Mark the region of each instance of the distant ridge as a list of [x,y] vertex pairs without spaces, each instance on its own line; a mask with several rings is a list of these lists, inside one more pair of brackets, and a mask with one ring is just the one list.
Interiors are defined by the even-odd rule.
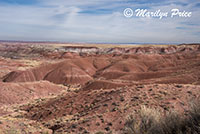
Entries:
[[11,42],[15,43],[13,42],[20,43],[54,43],[65,44],[69,44],[67,43],[72,44],[98,44],[96,45],[100,44],[117,45],[195,45],[193,44],[199,45],[200,43],[190,42],[192,43],[140,43],[136,42],[130,43],[122,42],[124,43],[117,42],[119,43],[114,42],[116,43],[112,42],[114,43],[110,42],[112,43],[104,42],[99,43],[97,42],[73,42],[67,41],[69,42],[61,41],[38,41],[40,40],[36,41],[33,41],[29,40],[31,41],[17,40],[0,40],[0,42]]

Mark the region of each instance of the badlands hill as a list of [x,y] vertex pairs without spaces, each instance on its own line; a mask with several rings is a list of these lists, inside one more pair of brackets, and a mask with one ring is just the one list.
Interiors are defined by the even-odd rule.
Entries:
[[128,116],[134,112],[136,115],[142,106],[158,109],[164,113],[171,110],[175,110],[183,114],[187,111],[190,101],[194,99],[198,99],[200,94],[200,44],[166,45],[137,45],[133,46],[129,45],[105,45],[69,44],[18,42],[0,42],[0,49],[0,133],[28,133],[35,134],[40,133],[59,134],[72,133],[76,134],[89,133],[94,134],[98,132],[107,133],[119,134],[123,133],[124,125]]
[[[93,82],[101,79],[109,81],[116,81],[120,83],[124,81],[131,83],[139,83],[143,84],[148,83],[159,83],[166,84],[170,83],[189,84],[199,84],[200,77],[199,73],[200,67],[200,63],[198,62],[200,59],[200,55],[198,49],[187,51],[183,51],[166,54],[149,53],[141,54],[122,54],[114,55],[116,54],[100,55],[89,55],[77,57],[63,59],[62,61],[50,64],[48,64],[26,70],[20,71],[13,71],[4,76],[3,79],[4,82],[27,82],[45,80],[52,82],[56,84],[65,84],[63,85],[79,84],[83,85],[89,82]],[[187,48],[184,49],[187,50]],[[143,49],[140,50],[143,51]]]

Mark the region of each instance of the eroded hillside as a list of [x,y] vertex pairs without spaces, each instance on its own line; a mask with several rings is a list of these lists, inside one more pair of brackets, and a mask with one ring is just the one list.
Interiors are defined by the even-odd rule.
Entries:
[[184,114],[187,110],[190,100],[199,98],[200,92],[200,44],[180,45],[168,45],[128,46],[100,45],[72,44],[40,43],[0,42],[0,81],[0,110],[0,133],[7,133],[13,131],[17,133],[47,133],[57,134],[72,133],[76,134],[101,132],[108,133],[119,134],[123,133],[124,124],[127,116],[133,112],[137,113],[141,106],[160,109],[164,113],[173,109],[178,111]]

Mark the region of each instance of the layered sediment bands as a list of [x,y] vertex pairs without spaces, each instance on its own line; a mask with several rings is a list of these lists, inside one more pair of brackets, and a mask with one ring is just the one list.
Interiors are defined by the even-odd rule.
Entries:
[[[114,51],[118,52],[122,50],[124,51],[127,49],[131,50],[135,49],[137,54],[117,54],[87,55],[72,57],[75,56],[75,52],[71,53],[66,53],[69,57],[65,60],[55,63],[43,65],[35,68],[23,71],[14,71],[10,73],[3,77],[3,82],[26,82],[43,80],[47,80],[54,83],[59,84],[79,84],[83,85],[89,81],[102,80],[110,80],[117,81],[121,83],[120,81],[129,81],[129,83],[170,83],[193,84],[198,84],[200,77],[200,56],[199,45],[192,46],[172,46],[160,48],[158,47],[151,47],[129,48],[113,48],[113,52]],[[85,49],[82,47],[71,48],[74,51],[80,49]],[[160,50],[164,53],[160,54],[156,54],[155,51]],[[98,48],[91,48],[95,50]]]
[[[59,134],[68,133],[76,134],[81,133],[115,133],[113,134],[123,133],[124,125],[128,116],[133,113],[137,115],[142,106],[159,109],[163,115],[168,111],[175,110],[183,114],[187,114],[190,100],[197,99],[200,97],[200,45],[190,44],[192,45],[144,46],[135,46],[105,47],[71,46],[71,44],[66,47],[57,45],[51,47],[46,44],[29,46],[28,44],[21,45],[7,45],[3,50],[0,41],[0,54],[7,58],[3,58],[0,62],[1,79],[0,86],[0,130],[3,126],[6,133],[12,128],[20,130],[15,132],[23,133],[26,130],[33,130],[42,134],[41,129],[46,128],[51,133]],[[22,57],[19,62],[18,59],[21,55],[29,59],[29,64],[33,56],[40,64],[35,64],[27,65]],[[29,69],[25,68],[20,72],[20,67],[28,66]],[[33,128],[28,126],[37,126]]]
[[92,80],[92,77],[91,77],[95,72],[96,70],[92,63],[88,59],[84,58],[81,59],[67,60],[57,63],[45,65],[35,68],[24,71],[15,71],[10,73],[5,76],[3,81],[6,82],[26,82],[43,80],[47,80],[54,83],[59,84],[82,84],[90,80]]
[[31,69],[23,71],[15,71],[10,73],[3,77],[3,82],[21,82],[45,80],[58,84],[84,84],[92,80],[117,80],[141,83],[169,83],[192,84],[198,84],[200,77],[200,56],[199,51],[195,51],[186,53],[185,52],[172,54],[133,54],[113,56],[108,54],[108,55],[97,56],[95,55],[85,56],[77,58],[73,58],[69,59],[56,63],[44,65]]
[[200,45],[198,44],[193,44],[187,45],[182,44],[182,45],[170,45],[166,47],[166,46],[146,46],[142,47],[138,46],[130,47],[117,47],[111,48],[113,47],[107,48],[89,47],[83,47],[85,46],[79,47],[75,47],[71,46],[63,47],[63,51],[64,50],[68,52],[83,53],[106,54],[112,53],[135,54],[166,54],[180,52],[188,52],[200,50]]
[[51,43],[53,44],[48,44],[48,42],[38,43],[31,42],[25,43],[27,42],[16,42],[18,43],[12,42],[0,42],[0,56],[8,58],[16,59],[25,58],[48,58],[53,59],[72,58],[76,57],[76,58],[83,55],[88,55],[94,54],[92,55],[113,54],[167,54],[178,53],[187,52],[200,51],[200,44],[191,44],[171,45],[121,45],[117,46],[113,45],[105,45],[97,44],[93,46],[89,46],[86,44],[57,44]]

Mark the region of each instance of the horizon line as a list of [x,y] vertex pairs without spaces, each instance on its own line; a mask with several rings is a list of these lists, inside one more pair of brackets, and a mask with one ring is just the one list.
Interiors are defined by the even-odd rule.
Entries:
[[196,42],[184,43],[186,42],[178,43],[155,43],[151,42],[147,43],[141,42],[140,43],[136,42],[131,43],[129,42],[125,43],[127,42],[120,43],[122,42],[117,43],[115,42],[107,43],[109,42],[76,42],[62,41],[58,41],[54,40],[56,41],[44,40],[46,41],[42,40],[0,40],[0,42],[12,42],[27,43],[53,43],[68,44],[101,44],[116,45],[114,44],[119,45],[127,45],[125,44],[130,45],[138,45],[136,44],[143,45],[152,45],[150,44],[159,45],[172,45],[187,44],[200,44],[200,42]]

